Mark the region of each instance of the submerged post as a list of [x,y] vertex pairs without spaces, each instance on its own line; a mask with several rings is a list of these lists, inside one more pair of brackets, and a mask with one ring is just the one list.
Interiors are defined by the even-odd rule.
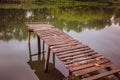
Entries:
[[38,60],[40,60],[41,56],[41,43],[40,38],[41,37],[37,36],[38,46]]
[[32,55],[31,48],[30,44],[28,44],[29,52],[29,56],[30,60],[28,61],[32,61]]
[[49,61],[50,55],[50,47],[48,46],[47,54],[47,58],[45,62],[45,69],[44,67],[46,73],[47,72],[48,72]]
[[53,65],[55,68],[55,53],[53,53]]
[[28,31],[28,44],[30,44],[30,31]]
[[45,53],[44,49],[45,45],[45,42],[43,40],[42,47],[42,53],[43,57],[42,56],[43,61],[45,58],[44,54],[45,56],[44,52]]

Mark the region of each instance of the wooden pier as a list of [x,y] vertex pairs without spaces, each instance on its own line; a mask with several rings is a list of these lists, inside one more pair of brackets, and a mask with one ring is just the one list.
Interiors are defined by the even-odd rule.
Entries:
[[[65,67],[69,70],[72,75],[80,77],[80,79],[85,80],[95,80],[100,78],[103,77],[113,74],[120,80],[120,74],[119,76],[120,69],[112,69],[111,67],[113,63],[108,59],[102,55],[94,51],[94,50],[80,42],[58,29],[51,25],[46,23],[35,22],[31,23],[28,23],[27,25],[29,30],[28,37],[28,43],[30,43],[30,32],[35,32],[38,37],[38,54],[41,54],[41,41],[39,40],[43,40],[43,43],[46,43],[48,46],[48,48],[46,52],[47,54],[47,59],[45,65],[45,70],[47,73],[49,65],[47,64],[49,63],[50,51],[51,51],[64,63]],[[106,72],[103,72],[99,74],[92,76],[87,77],[83,75],[85,75],[95,71],[99,71],[103,69],[106,69]]]

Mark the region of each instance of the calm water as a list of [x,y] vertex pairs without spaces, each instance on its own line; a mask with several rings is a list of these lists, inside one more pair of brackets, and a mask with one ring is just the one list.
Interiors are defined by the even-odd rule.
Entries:
[[[42,55],[42,60],[37,60],[38,56],[33,56],[31,62],[31,56],[29,56],[30,50],[31,49],[32,54],[37,52],[37,40],[35,35],[33,33],[31,36],[31,47],[28,46],[27,41],[27,27],[25,26],[26,22],[37,21],[43,22],[47,22],[53,25],[62,30],[76,39],[88,45],[93,49],[98,52],[102,54],[114,62],[115,67],[120,67],[120,60],[119,62],[120,56],[120,9],[118,8],[112,8],[86,7],[82,7],[76,6],[78,7],[73,7],[47,8],[43,8],[30,10],[16,9],[0,9],[0,80],[49,80],[59,80],[65,76],[68,76],[68,71],[64,66],[57,58],[52,55],[51,54],[50,63],[50,70],[47,74],[43,72],[44,57]],[[53,65],[52,63],[56,62]],[[54,67],[55,64],[55,68]]]

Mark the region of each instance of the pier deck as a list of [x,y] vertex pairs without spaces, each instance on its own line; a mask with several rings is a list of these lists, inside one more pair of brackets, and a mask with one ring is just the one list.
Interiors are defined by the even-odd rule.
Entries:
[[[41,51],[41,45],[40,40],[42,40],[48,45],[47,54],[47,59],[45,65],[45,69],[46,73],[48,71],[48,67],[50,52],[51,51],[63,62],[66,68],[70,71],[72,75],[77,76],[84,80],[93,80],[106,76],[113,74],[119,78],[120,78],[119,74],[120,70],[120,69],[116,69],[112,70],[111,67],[113,63],[108,59],[102,55],[97,52],[96,52],[88,46],[77,40],[73,38],[67,34],[51,25],[46,23],[35,22],[33,23],[29,23],[27,24],[29,31],[29,36],[28,41],[30,44],[30,32],[35,32],[38,37],[38,52],[40,55]],[[99,74],[97,75],[91,76],[86,78],[82,77],[86,74],[88,74],[95,71],[99,71],[103,69],[105,69],[108,71]]]

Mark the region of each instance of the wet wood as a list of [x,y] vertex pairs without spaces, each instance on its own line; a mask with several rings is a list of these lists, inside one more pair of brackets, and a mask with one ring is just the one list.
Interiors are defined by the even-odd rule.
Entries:
[[71,59],[73,60],[68,60],[65,62],[63,63],[68,64],[76,62],[85,61],[91,59],[95,59],[103,56],[99,54],[97,54],[95,55],[86,57],[76,58]]
[[[35,23],[28,23],[27,25],[29,30],[34,31],[38,36],[38,45],[39,43],[38,48],[38,53],[40,52],[41,54],[41,48],[40,39],[42,39],[44,44],[44,43],[48,45],[47,56],[47,58],[45,64],[45,69],[46,73],[48,70],[48,66],[50,54],[50,51],[54,52],[53,63],[55,63],[54,59],[55,55],[63,62],[65,66],[73,75],[77,76],[81,76],[85,74],[89,74],[89,73],[94,71],[98,71],[102,69],[105,69],[112,66],[112,62],[106,58],[102,55],[94,51],[94,50],[80,42],[74,39],[70,36],[66,34],[62,31],[58,29],[53,26],[46,23],[41,23],[37,22]],[[118,71],[114,70],[116,71],[109,71],[105,73],[103,73],[95,77],[86,78],[86,79],[91,80],[95,78],[96,79],[100,77],[104,74],[107,75],[112,74]],[[28,37],[28,42],[30,42],[30,37]],[[42,50],[44,53],[44,45]],[[28,36],[30,35],[29,33]]]
[[48,25],[47,23],[41,22],[34,22],[36,23],[31,22],[26,24],[30,30],[34,30],[32,31],[38,30],[42,30],[49,29],[53,27],[52,25]]
[[30,31],[28,31],[28,44],[30,44]]
[[57,52],[56,54],[57,56],[61,55],[65,55],[66,54],[78,52],[83,51],[89,50],[91,49],[87,46],[82,48],[81,48],[68,51],[61,52]]
[[75,64],[75,63],[68,65],[65,66],[72,71],[85,69],[89,67],[91,67],[95,66],[95,63],[100,64],[98,65],[110,62],[108,59],[102,59],[100,60],[94,60],[89,62],[89,61],[82,63]]
[[41,37],[37,36],[38,46],[38,59],[42,58],[41,57],[41,43],[40,38]]
[[94,51],[92,50],[85,50],[87,51],[83,51],[71,53],[63,55],[57,56],[60,58],[69,57],[70,56],[74,56],[87,53],[92,52]]
[[77,41],[73,39],[71,40],[66,40],[59,42],[55,42],[51,44],[48,45],[52,46],[57,46],[67,44],[78,42],[79,41]]
[[109,63],[105,63],[100,65],[100,67],[93,66],[93,67],[88,68],[76,71],[73,72],[74,75],[77,76],[83,75],[91,72],[103,69],[107,67],[109,67],[113,64],[110,62]]
[[42,52],[43,56],[42,60],[46,59],[45,58],[45,42],[43,40],[42,47]]
[[96,52],[90,52],[92,53],[78,55],[74,56],[66,57],[61,59],[62,61],[71,60],[77,58],[79,58],[84,57],[82,58],[90,56],[97,54]]
[[44,67],[46,73],[47,71],[48,73],[48,65],[49,67],[48,63],[49,64],[50,52],[50,47],[48,45],[47,55],[47,59],[45,63],[45,69]]
[[79,44],[81,43],[75,42],[71,43],[68,43],[64,44],[66,43],[55,46],[51,46],[51,49],[60,48],[71,46],[74,46]]
[[72,50],[83,48],[88,47],[84,45],[77,45],[75,46],[69,46],[66,48],[53,49],[51,50],[55,53],[59,53]]
[[112,75],[112,74],[120,72],[120,69],[115,69],[113,70],[112,70],[108,72],[104,72],[100,74],[86,78],[80,80],[93,80],[101,78],[107,76]]

